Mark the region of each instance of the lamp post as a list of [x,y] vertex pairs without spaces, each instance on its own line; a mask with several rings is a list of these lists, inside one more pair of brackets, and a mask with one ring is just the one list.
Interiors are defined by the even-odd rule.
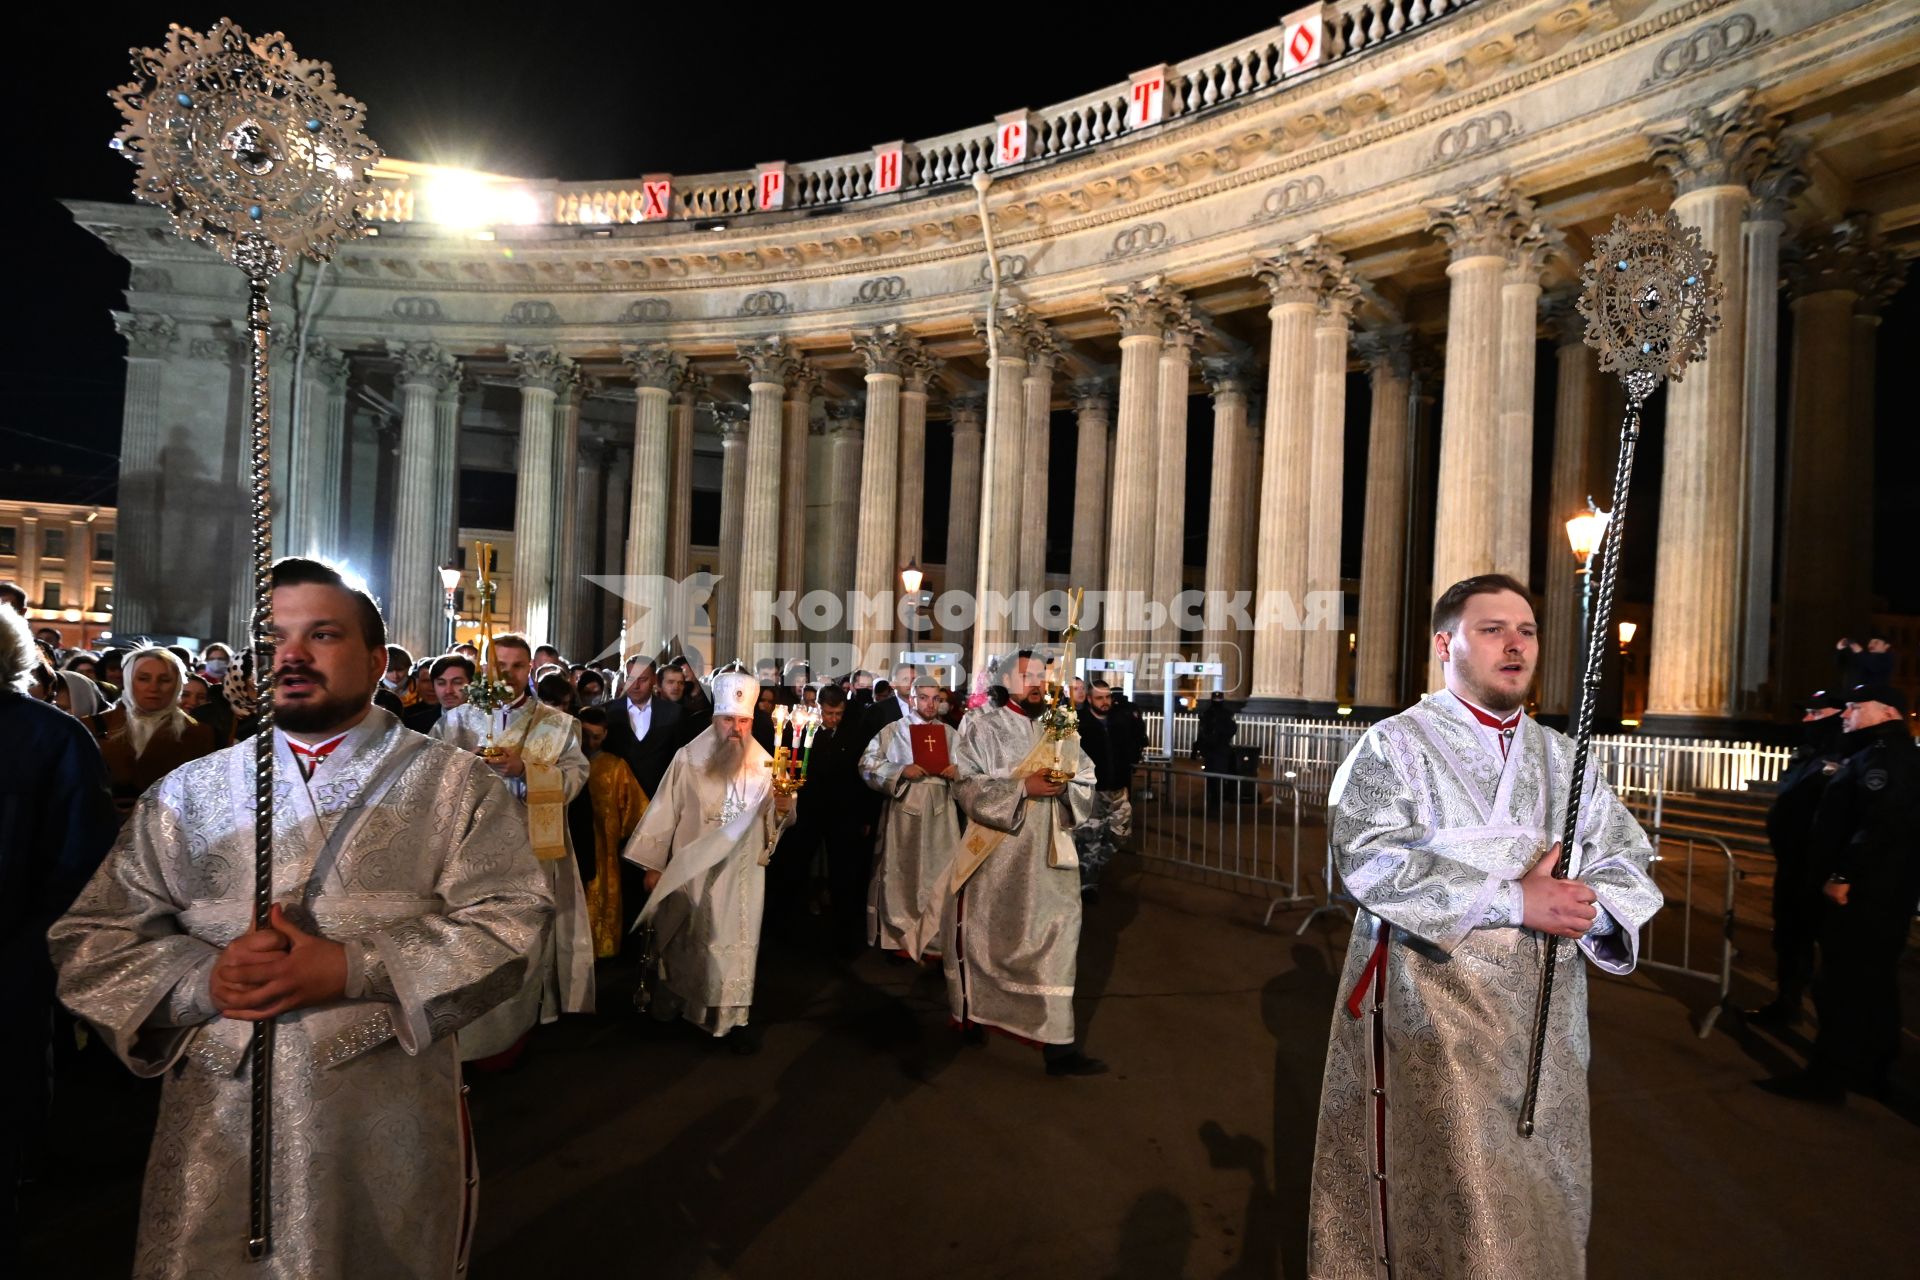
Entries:
[[451,561],[439,569],[444,589],[444,611],[446,622],[446,651],[451,652],[456,641],[457,611],[455,605],[455,596],[463,572],[456,562]]
[[1591,565],[1593,557],[1604,539],[1610,517],[1608,513],[1600,510],[1590,495],[1587,507],[1566,522],[1566,530],[1571,550],[1577,562],[1581,587],[1579,641],[1577,649],[1583,669],[1590,642],[1591,583]]

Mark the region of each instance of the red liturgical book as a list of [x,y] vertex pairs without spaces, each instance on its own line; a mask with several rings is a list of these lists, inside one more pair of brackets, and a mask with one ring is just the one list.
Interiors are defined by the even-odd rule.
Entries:
[[938,775],[950,766],[946,732],[941,724],[915,724],[907,727],[912,747],[913,763],[931,774]]

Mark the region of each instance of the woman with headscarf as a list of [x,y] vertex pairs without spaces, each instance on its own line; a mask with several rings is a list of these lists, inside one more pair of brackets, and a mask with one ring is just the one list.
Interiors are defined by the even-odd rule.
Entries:
[[107,712],[87,719],[100,743],[110,777],[115,802],[123,816],[130,813],[136,799],[165,774],[216,749],[214,732],[181,710],[178,703],[187,673],[177,657],[165,648],[149,647],[131,653],[122,661],[126,687],[118,703]]
[[107,707],[105,701],[96,685],[82,673],[71,670],[63,670],[57,673],[61,684],[54,689],[53,704],[79,719],[85,719],[98,714]]

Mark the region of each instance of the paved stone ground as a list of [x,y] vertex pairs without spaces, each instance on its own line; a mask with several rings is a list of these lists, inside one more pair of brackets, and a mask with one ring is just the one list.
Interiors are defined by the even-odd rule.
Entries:
[[[603,1014],[544,1029],[514,1072],[473,1082],[483,1180],[474,1276],[817,1277],[1302,1278],[1304,1221],[1319,1080],[1345,923],[1324,918],[1298,939],[1287,915],[1262,931],[1257,904],[1213,890],[1130,872],[1088,916],[1079,1005],[1089,1047],[1116,1068],[1105,1079],[1048,1080],[1034,1051],[1004,1040],[964,1049],[947,1029],[940,980],[870,954],[847,966],[796,949],[770,953],[762,978],[765,1049],[740,1058],[678,1026],[657,1027],[628,1013],[631,970],[603,965]],[[1688,1023],[1706,999],[1703,983],[1665,976],[1595,982],[1595,1277],[1807,1277],[1909,1275],[1920,1232],[1910,1211],[1920,1146],[1920,1052],[1907,1055],[1893,1107],[1856,1099],[1841,1111],[1787,1104],[1753,1089],[1749,1081],[1792,1064],[1805,1042],[1755,1036],[1729,1019],[1703,1042]],[[29,1276],[125,1275],[153,1093],[104,1063],[72,1064],[54,1116],[62,1141],[27,1205]]]

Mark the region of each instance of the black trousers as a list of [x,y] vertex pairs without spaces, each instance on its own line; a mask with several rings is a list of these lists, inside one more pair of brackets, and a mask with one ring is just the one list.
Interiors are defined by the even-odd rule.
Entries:
[[866,910],[873,858],[873,836],[865,827],[863,818],[854,817],[830,822],[827,831],[828,889],[831,903],[832,943],[835,948],[856,949],[866,943]]
[[1777,866],[1772,898],[1773,927],[1771,940],[1776,962],[1776,984],[1779,997],[1784,1003],[1797,1004],[1813,980],[1821,911],[1825,900],[1818,887],[1809,883],[1804,861],[1797,856],[1780,854],[1776,851]]
[[1855,896],[1846,907],[1828,903],[1820,932],[1821,966],[1813,988],[1820,1026],[1809,1064],[1812,1071],[1838,1083],[1882,1082],[1899,1051],[1901,1019],[1898,964],[1906,943],[1911,904],[1889,904]]

